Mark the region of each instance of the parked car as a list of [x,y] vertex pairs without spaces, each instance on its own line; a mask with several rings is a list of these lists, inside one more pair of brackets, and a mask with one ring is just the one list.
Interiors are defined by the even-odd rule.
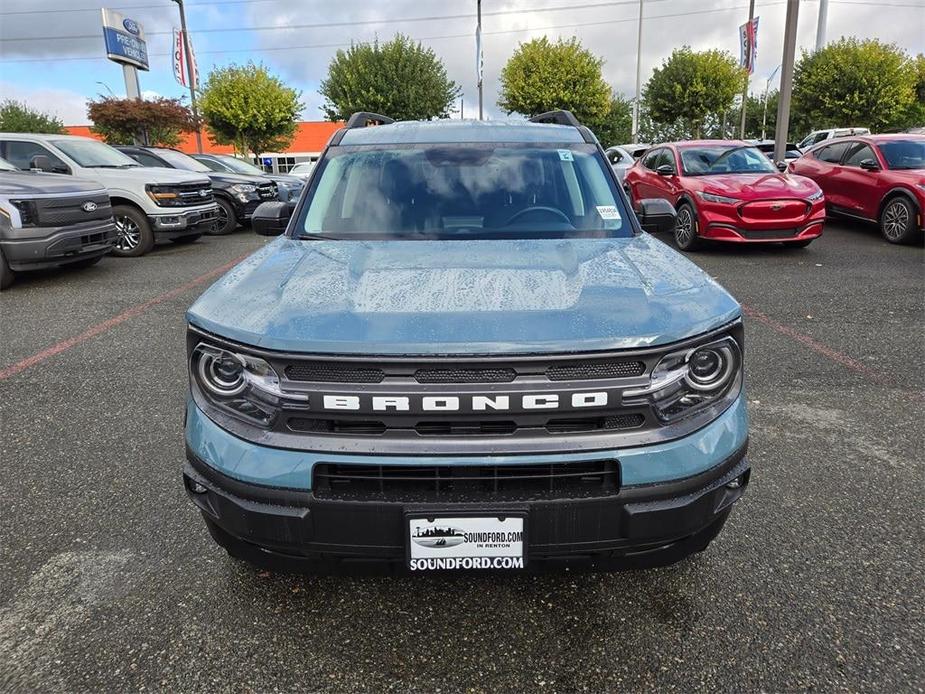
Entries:
[[207,233],[215,235],[225,235],[230,233],[243,222],[249,220],[257,206],[264,201],[278,199],[277,184],[262,177],[216,172],[201,162],[184,153],[174,149],[153,147],[117,146],[116,148],[145,167],[160,167],[178,169],[206,175],[210,180],[218,210],[217,222]]
[[115,242],[116,234],[108,192],[97,183],[49,173],[23,172],[0,158],[0,289],[5,289],[12,283],[17,272],[66,265],[85,267],[96,263],[111,250]]
[[824,191],[829,212],[877,223],[885,239],[892,243],[910,243],[920,239],[925,225],[925,136],[909,134],[894,134],[844,138],[816,147],[788,165],[792,172],[813,179]]
[[620,148],[628,152],[632,157],[635,160],[639,159],[651,146],[650,144],[640,143],[631,143],[629,144],[619,145]]
[[865,135],[870,133],[869,128],[855,127],[834,128],[813,131],[802,140],[796,147],[803,151],[829,139],[858,135]]
[[281,174],[269,174],[251,163],[230,155],[214,154],[192,154],[191,156],[216,172],[234,173],[251,176],[259,176],[273,181],[277,184],[278,192],[278,199],[282,201],[297,200],[304,185],[303,180],[296,176]]
[[312,162],[301,162],[294,165],[292,169],[291,168],[288,174],[297,177],[304,181],[307,181],[311,174],[315,166],[316,162]]
[[[774,140],[757,140],[753,141],[747,141],[773,161],[776,144]],[[785,160],[796,159],[802,155],[802,152],[794,143],[788,142],[785,145]]]
[[[209,288],[188,311],[189,398],[187,402],[185,487],[213,536],[231,555],[257,563],[316,570],[378,565],[399,571],[539,568],[575,563],[607,568],[668,564],[707,547],[749,482],[741,308],[707,273],[643,232],[594,135],[567,112],[553,112],[523,123],[445,120],[393,123],[382,115],[356,114],[333,136],[300,203],[263,203],[252,220],[256,233],[278,237]],[[671,227],[675,213],[664,200],[641,201],[641,224],[651,229]]]
[[605,149],[605,155],[614,171],[617,176],[618,180],[622,183],[624,173],[635,161],[632,155],[626,150],[621,147],[616,146]]
[[151,250],[157,240],[171,240],[177,243],[188,243],[197,239],[216,222],[217,211],[208,178],[187,172],[147,169],[117,150],[92,138],[50,134],[0,133],[0,156],[21,170],[40,169],[54,173],[68,174],[94,182],[108,190],[117,233],[113,254],[121,256],[141,256]]
[[676,206],[678,214],[674,237],[678,247],[685,251],[695,250],[705,240],[741,243],[780,243],[793,247],[805,247],[822,234],[825,217],[825,207],[822,190],[811,179],[781,173],[760,150],[745,142],[729,140],[694,140],[653,146],[625,175],[624,180],[634,202],[655,197],[667,200]]

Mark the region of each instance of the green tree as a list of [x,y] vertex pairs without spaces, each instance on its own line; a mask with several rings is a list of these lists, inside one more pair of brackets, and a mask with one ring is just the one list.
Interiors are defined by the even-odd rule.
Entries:
[[729,53],[713,49],[695,53],[688,45],[673,51],[670,57],[655,69],[645,88],[643,96],[646,109],[654,123],[676,126],[679,122],[690,137],[700,137],[705,123],[711,116],[731,109],[737,93],[741,92],[745,74]]
[[628,143],[631,137],[632,127],[632,103],[622,95],[614,95],[611,100],[610,106],[606,115],[598,121],[586,123],[592,130],[605,148],[616,145]]
[[160,97],[148,100],[124,99],[102,97],[88,103],[88,116],[93,123],[91,130],[101,136],[110,145],[132,144],[137,136],[145,145],[175,147],[180,143],[181,133],[194,132],[196,127],[191,111],[177,99]]
[[300,101],[300,92],[287,86],[263,66],[250,62],[245,65],[231,65],[213,70],[204,85],[199,103],[200,111],[213,141],[219,144],[232,144],[239,153],[251,152],[255,157],[264,152],[284,151],[292,141],[296,131],[298,118],[304,106]]
[[[762,130],[762,123],[765,111],[764,92],[749,95],[746,104],[746,138],[755,139],[761,138]],[[775,135],[776,120],[779,97],[779,90],[768,91],[767,98],[767,114],[765,130],[765,137],[772,140]],[[736,123],[739,123],[739,112],[737,111]]]
[[915,84],[915,94],[913,102],[908,110],[905,120],[906,127],[921,127],[925,126],[925,55],[919,53],[914,60]]
[[855,38],[843,38],[812,54],[804,50],[794,70],[793,89],[793,118],[801,131],[840,126],[867,126],[874,132],[903,125],[915,98],[916,72],[912,59],[896,45],[883,43],[875,39],[861,41]]
[[614,107],[619,111],[622,106],[615,106],[611,89],[600,74],[603,61],[584,48],[576,38],[551,43],[545,36],[520,44],[501,72],[499,107],[508,113],[515,112],[530,116],[556,109],[569,109],[580,121],[592,126],[606,123]]
[[36,133],[44,133],[59,134],[65,132],[63,123],[56,117],[31,108],[23,102],[8,99],[0,103],[0,131],[5,132]]
[[346,120],[353,112],[366,111],[382,114],[398,120],[424,120],[447,117],[460,92],[459,86],[448,78],[444,65],[432,50],[399,33],[390,41],[382,44],[378,42],[354,44],[346,50],[338,50],[329,66],[327,76],[321,83],[319,91],[326,100],[321,109],[331,121]]

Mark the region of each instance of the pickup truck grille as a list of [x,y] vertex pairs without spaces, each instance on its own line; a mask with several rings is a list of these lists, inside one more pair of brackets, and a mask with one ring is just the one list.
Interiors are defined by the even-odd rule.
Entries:
[[184,184],[173,186],[159,186],[165,190],[176,191],[178,194],[178,200],[175,206],[194,206],[209,203],[213,201],[213,191],[210,183],[196,183],[192,184]]
[[[49,198],[41,198],[34,201],[37,219],[34,225],[43,227],[67,226],[83,222],[108,219],[112,214],[110,199],[106,193],[93,193],[84,195]],[[84,209],[84,205],[92,209],[88,210]]]
[[276,200],[278,197],[278,193],[276,184],[272,182],[260,184],[257,187],[257,192],[261,200]]

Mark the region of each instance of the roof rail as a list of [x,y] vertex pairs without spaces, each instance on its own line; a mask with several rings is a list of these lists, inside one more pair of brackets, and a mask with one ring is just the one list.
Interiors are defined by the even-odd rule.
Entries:
[[569,110],[554,110],[531,117],[529,121],[535,123],[542,123],[563,125],[576,127],[580,127],[581,125],[577,118]]
[[395,122],[393,119],[383,115],[369,112],[358,112],[351,115],[346,124],[345,128],[348,129],[390,124]]

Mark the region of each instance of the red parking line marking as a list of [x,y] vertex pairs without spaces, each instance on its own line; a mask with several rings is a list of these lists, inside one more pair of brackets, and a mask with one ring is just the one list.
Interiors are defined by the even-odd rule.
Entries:
[[0,370],[0,381],[7,379],[91,339],[132,318],[140,315],[152,307],[181,295],[186,292],[229,270],[250,254],[245,254],[184,284],[127,309],[118,315],[96,324],[79,334],[69,338]]

